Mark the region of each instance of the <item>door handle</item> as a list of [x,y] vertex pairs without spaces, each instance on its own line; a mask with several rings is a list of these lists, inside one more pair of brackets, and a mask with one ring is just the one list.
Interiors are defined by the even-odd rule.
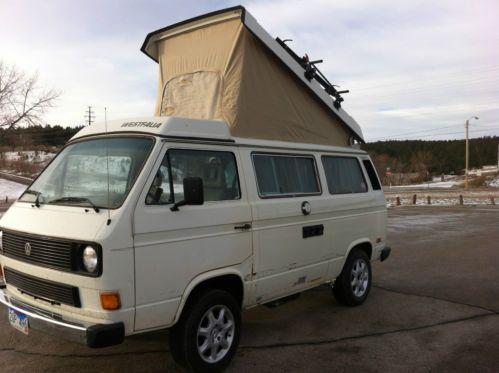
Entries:
[[246,224],[235,226],[234,229],[237,230],[246,230],[251,229],[252,225],[249,223],[244,223]]

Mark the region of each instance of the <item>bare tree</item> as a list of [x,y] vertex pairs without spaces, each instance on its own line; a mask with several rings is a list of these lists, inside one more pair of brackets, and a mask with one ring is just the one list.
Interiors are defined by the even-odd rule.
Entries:
[[410,162],[410,166],[413,172],[417,172],[419,176],[413,181],[424,181],[428,180],[429,176],[429,171],[433,164],[433,158],[431,153],[427,151],[418,151],[411,156]]
[[0,128],[6,129],[10,129],[22,123],[33,125],[38,125],[42,124],[42,117],[46,110],[52,107],[59,96],[60,92],[53,89],[44,89],[38,85],[38,73],[28,77],[14,66],[9,66],[0,60]]

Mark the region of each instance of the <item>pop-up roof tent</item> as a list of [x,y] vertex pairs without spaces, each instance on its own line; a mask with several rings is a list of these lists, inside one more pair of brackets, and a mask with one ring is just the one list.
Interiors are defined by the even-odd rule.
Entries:
[[333,99],[315,79],[306,79],[304,67],[280,43],[272,38],[243,7],[239,6],[211,13],[172,25],[148,34],[141,50],[159,64],[159,84],[155,115],[184,117],[199,119],[222,119],[227,122],[232,136],[342,146],[347,146],[355,140],[364,142],[360,127]]

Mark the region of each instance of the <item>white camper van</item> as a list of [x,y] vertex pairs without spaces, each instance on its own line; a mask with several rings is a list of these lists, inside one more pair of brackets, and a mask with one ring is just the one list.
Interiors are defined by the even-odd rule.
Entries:
[[[215,371],[223,369],[235,354],[241,331],[241,310],[270,302],[327,283],[333,284],[333,293],[340,302],[351,307],[366,301],[371,285],[371,260],[387,259],[390,252],[386,239],[386,209],[384,196],[373,165],[365,152],[348,145],[348,137],[363,138],[359,127],[340,107],[320,107],[315,119],[328,115],[341,126],[315,121],[317,132],[296,125],[300,107],[287,114],[290,128],[265,126],[261,122],[248,129],[243,123],[252,119],[228,94],[216,82],[209,77],[199,86],[217,88],[232,105],[212,101],[214,113],[225,112],[227,120],[203,119],[193,106],[193,118],[166,115],[94,124],[81,130],[63,149],[0,220],[0,298],[12,326],[27,334],[34,327],[98,348],[121,343],[125,336],[170,327],[171,351],[176,361],[198,371]],[[177,71],[175,84],[168,86],[170,79],[160,86],[160,109],[165,102],[170,111],[185,110],[177,106],[182,89],[202,78]],[[208,21],[222,17],[215,25],[236,20],[240,23],[239,32],[248,28],[249,14],[239,7],[207,16]],[[156,33],[149,37],[168,42],[200,30],[189,28],[196,19]],[[338,145],[325,144],[314,137],[329,126]],[[311,96],[323,94],[314,82],[303,81]],[[287,54],[281,63],[298,71],[300,66]],[[291,82],[288,94],[298,96],[298,89]],[[250,37],[263,32],[255,22]],[[284,116],[285,110],[276,106],[275,110]],[[293,136],[299,136],[303,141],[291,141]]]

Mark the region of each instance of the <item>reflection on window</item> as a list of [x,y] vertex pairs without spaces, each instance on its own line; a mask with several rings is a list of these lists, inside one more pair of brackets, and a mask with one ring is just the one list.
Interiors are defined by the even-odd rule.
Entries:
[[[184,199],[183,190],[183,179],[187,177],[200,177],[203,181],[204,201],[211,201],[234,200],[240,198],[240,190],[236,164],[233,153],[228,152],[170,149],[165,157],[146,198],[146,203],[151,204],[166,204],[180,201]],[[171,173],[171,182],[168,178]]]
[[[120,206],[133,185],[148,155],[153,143],[152,139],[146,138],[117,138],[110,138],[85,140],[71,144],[64,148],[29,188],[33,193],[26,193],[21,196],[20,201],[33,202],[38,194],[40,203],[80,205],[89,205],[82,199],[87,199],[97,206],[104,208],[116,208]],[[78,202],[78,198],[83,200]]]
[[168,168],[168,157],[166,156],[163,161],[160,167],[156,173],[155,177],[146,197],[146,204],[168,204],[173,202],[171,193]]
[[87,155],[75,154],[68,157],[66,169],[65,182],[62,187],[63,195],[74,196],[86,196],[90,194],[98,193],[102,190],[106,190],[108,181],[107,165],[109,162],[109,189],[110,193],[124,194],[126,190],[128,178],[132,161],[131,156],[109,156],[109,158],[93,155]]
[[341,194],[360,193],[367,192],[367,186],[358,161],[356,158],[348,157],[323,156],[322,160],[326,176],[329,192],[332,194]]
[[259,193],[261,196],[286,195],[299,195],[320,193],[320,189],[318,184],[314,159],[311,157],[295,156],[263,155],[253,155],[253,159],[257,180]]

